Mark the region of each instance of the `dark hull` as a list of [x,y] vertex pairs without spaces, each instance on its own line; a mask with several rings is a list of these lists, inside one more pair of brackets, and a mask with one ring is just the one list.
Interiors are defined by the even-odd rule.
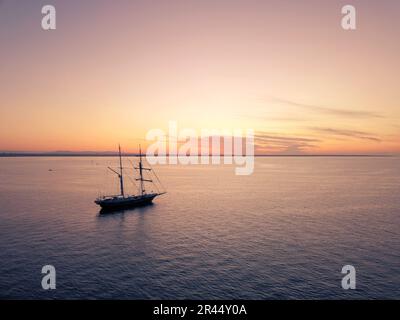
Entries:
[[112,211],[116,210],[127,209],[143,206],[151,204],[153,200],[157,195],[151,195],[153,196],[149,196],[141,198],[129,199],[117,201],[100,201],[96,202],[102,209],[102,211]]

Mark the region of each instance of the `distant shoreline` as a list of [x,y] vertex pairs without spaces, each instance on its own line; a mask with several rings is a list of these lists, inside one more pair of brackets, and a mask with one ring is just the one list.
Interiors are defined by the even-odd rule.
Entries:
[[[26,153],[0,152],[0,158],[21,157],[114,157],[118,156],[118,153],[110,152],[103,153],[89,152],[85,152],[81,153],[77,152],[76,153],[72,152],[58,153],[51,152],[47,153]],[[325,154],[321,155],[315,154],[302,154],[304,155],[286,154],[288,155],[280,154],[270,155],[266,154],[264,155],[261,154],[253,156],[257,157],[395,157],[400,155],[392,154],[378,154],[374,155],[362,154]],[[136,153],[123,153],[123,156],[137,157],[140,155]],[[219,155],[220,157],[224,157],[224,155]]]

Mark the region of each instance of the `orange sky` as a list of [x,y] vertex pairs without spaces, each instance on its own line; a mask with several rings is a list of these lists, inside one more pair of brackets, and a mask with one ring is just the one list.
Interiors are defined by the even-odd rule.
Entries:
[[[177,120],[180,128],[255,129],[258,153],[400,153],[400,59],[400,1],[349,1],[357,7],[358,27],[357,31],[344,31],[340,25],[342,1],[261,1],[247,0],[93,1],[4,1],[0,2],[0,83],[1,87],[0,150],[14,151],[97,150],[114,150],[119,142],[132,152],[138,143],[142,143],[147,131],[154,128],[167,129],[169,120]],[[41,8],[42,4],[54,4],[57,10],[57,30],[44,32],[41,28]]]

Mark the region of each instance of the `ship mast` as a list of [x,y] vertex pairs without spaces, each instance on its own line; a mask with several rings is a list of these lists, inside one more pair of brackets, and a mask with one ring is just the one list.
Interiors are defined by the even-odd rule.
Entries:
[[121,148],[119,144],[119,154],[120,170],[119,178],[120,180],[120,188],[121,194],[124,198],[124,193],[123,176],[122,159],[121,152]]
[[139,145],[139,170],[140,174],[141,190],[141,191],[142,196],[145,192],[144,184],[143,179],[143,172],[142,159],[141,148]]
[[134,169],[139,169],[140,178],[139,178],[135,180],[140,180],[140,191],[141,195],[145,194],[145,187],[144,183],[145,181],[150,182],[154,182],[150,179],[145,179],[143,176],[143,170],[145,170],[152,171],[150,170],[152,169],[143,167],[142,160],[141,148],[139,144],[139,167]]
[[124,191],[123,176],[123,172],[122,161],[121,148],[119,144],[119,159],[120,165],[119,170],[120,168],[119,172],[110,167],[108,167],[109,170],[115,173],[118,177],[120,181],[120,192],[122,197],[124,197]]

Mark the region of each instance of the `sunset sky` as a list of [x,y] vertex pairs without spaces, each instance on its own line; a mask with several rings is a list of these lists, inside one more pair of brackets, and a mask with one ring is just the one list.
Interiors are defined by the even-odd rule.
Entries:
[[[154,128],[167,129],[169,120],[176,120],[180,128],[255,129],[257,153],[299,154],[400,153],[400,0],[337,1],[303,0],[299,1],[279,0],[156,0],[83,0],[46,1],[0,0],[0,151],[96,151],[114,150],[119,142],[132,152],[145,137],[146,132]],[[357,8],[357,31],[346,31],[341,28],[341,7],[350,3]],[[45,31],[41,29],[41,7],[52,3],[57,9],[57,30]]]

